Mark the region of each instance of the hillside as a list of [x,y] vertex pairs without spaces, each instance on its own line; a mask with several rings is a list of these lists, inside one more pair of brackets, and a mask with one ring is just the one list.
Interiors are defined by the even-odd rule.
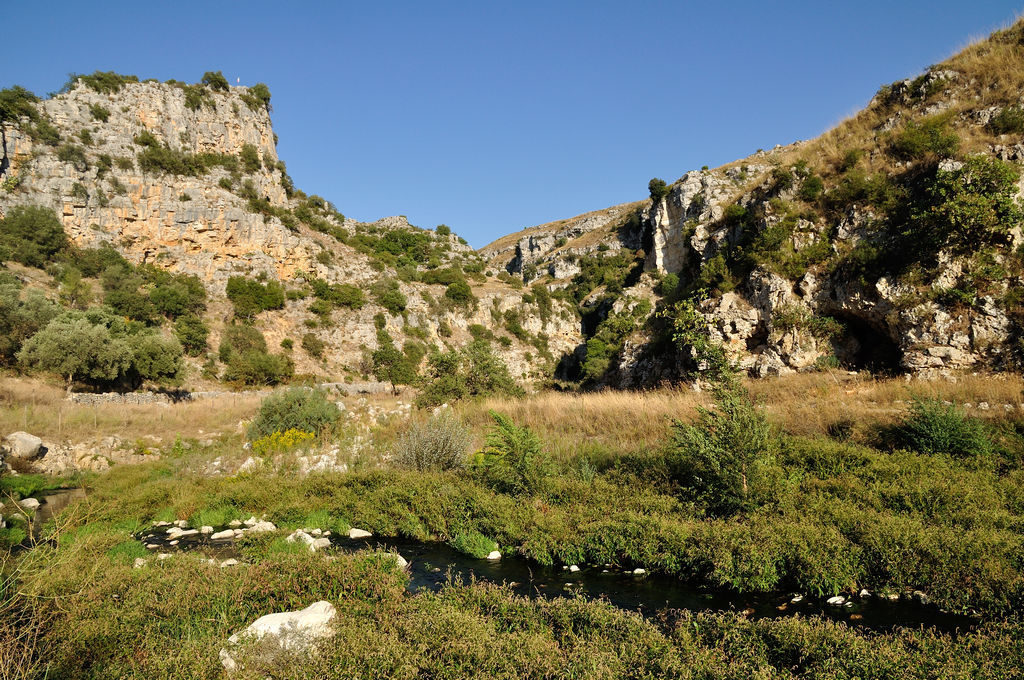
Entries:
[[[52,280],[41,288],[55,301],[73,280],[93,303],[102,302],[124,317],[158,328],[166,338],[178,315],[140,312],[167,273],[183,283],[195,276],[208,298],[200,315],[210,334],[192,361],[189,385],[218,377],[251,383],[275,382],[281,376],[234,370],[211,352],[221,346],[227,329],[243,323],[260,330],[270,355],[287,359],[297,372],[328,382],[382,380],[373,353],[392,348],[391,358],[404,364],[390,377],[408,383],[414,373],[426,370],[430,353],[463,348],[475,340],[487,342],[517,380],[529,382],[551,374],[556,356],[571,351],[581,342],[571,305],[545,299],[544,310],[529,301],[529,292],[484,275],[482,260],[444,225],[430,231],[414,227],[402,216],[363,224],[345,217],[327,200],[295,189],[278,154],[270,117],[270,94],[266,86],[232,87],[213,78],[198,84],[139,82],[136,77],[101,73],[73,78],[61,93],[40,101],[19,87],[4,91],[2,188],[0,214],[9,215],[29,205],[54,210],[69,241],[68,249],[52,253],[45,268]],[[105,253],[107,248],[128,260],[118,266],[140,269],[115,281],[103,276],[113,259],[83,272],[84,253]],[[253,307],[238,298],[268,296]],[[126,295],[134,296],[135,307],[117,302]]]
[[[482,248],[481,254],[516,275],[555,287],[585,283],[578,264],[593,242],[603,243],[605,267],[634,268],[630,282],[602,305],[593,307],[593,320],[584,326],[589,342],[569,372],[598,384],[637,386],[685,376],[698,367],[690,350],[676,351],[670,319],[679,316],[679,302],[694,303],[706,319],[710,338],[723,343],[743,368],[758,376],[829,367],[935,375],[978,369],[1013,370],[1021,360],[1020,162],[1024,160],[1024,110],[1020,109],[1024,64],[1024,25],[1019,22],[909,80],[886,84],[863,111],[816,139],[763,151],[718,168],[689,171],[670,185],[651,180],[651,199],[537,227]],[[622,308],[638,298],[654,301],[647,315],[624,318]]]

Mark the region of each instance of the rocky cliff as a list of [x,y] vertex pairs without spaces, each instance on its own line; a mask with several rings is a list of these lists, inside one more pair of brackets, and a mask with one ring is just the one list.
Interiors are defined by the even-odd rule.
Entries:
[[[321,359],[296,348],[293,354],[298,371],[336,380],[367,375],[367,354],[377,348],[377,316],[384,314],[384,327],[401,346],[404,338],[425,345],[462,347],[485,328],[516,377],[532,380],[549,375],[555,357],[573,350],[582,340],[573,306],[555,300],[553,312],[541,314],[522,298],[530,292],[484,275],[478,256],[454,234],[417,229],[401,216],[364,224],[344,217],[330,203],[295,190],[277,153],[267,92],[262,100],[249,88],[142,82],[113,74],[98,74],[72,82],[67,91],[34,104],[38,116],[4,121],[0,215],[19,205],[42,205],[54,208],[73,242],[81,248],[110,244],[135,264],[149,263],[168,271],[199,276],[213,298],[208,317],[213,330],[210,346],[216,347],[222,325],[230,320],[229,306],[220,303],[229,277],[240,276],[281,282],[291,292],[283,309],[264,312],[255,320],[271,348],[311,333],[326,344]],[[308,281],[356,285],[365,291],[395,283],[406,300],[401,309],[384,309],[370,293],[367,306],[314,315]],[[420,283],[420,272],[454,267],[467,272],[475,300],[471,304],[443,305],[446,283]],[[415,241],[411,247],[430,250],[430,261],[408,263],[400,249]],[[507,331],[506,313],[515,317],[514,333]]]
[[[651,299],[650,311],[626,324],[615,306],[607,304],[585,330],[589,340],[574,356],[594,383],[634,386],[691,375],[695,367],[688,349],[674,346],[667,318],[678,300],[694,301],[706,317],[709,336],[724,344],[740,367],[757,376],[834,367],[945,376],[959,371],[1016,369],[1021,359],[1021,163],[1024,159],[1024,115],[1020,100],[1024,61],[1019,45],[1024,32],[1021,23],[977,44],[918,77],[884,86],[865,110],[817,139],[773,148],[719,168],[688,172],[646,201],[533,228],[484,248],[481,253],[520,276],[540,276],[554,287],[579,274],[578,252],[597,242],[607,249],[635,250],[644,271],[616,292],[618,299]],[[588,368],[588,356],[596,351],[603,360]]]

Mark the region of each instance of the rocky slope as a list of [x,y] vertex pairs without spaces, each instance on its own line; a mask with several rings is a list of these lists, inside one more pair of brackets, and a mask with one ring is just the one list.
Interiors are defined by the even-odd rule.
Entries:
[[[1022,195],[1019,164],[1024,158],[1024,122],[1020,94],[1024,79],[1023,24],[1019,24],[971,47],[919,77],[883,87],[865,110],[817,139],[761,152],[719,168],[688,172],[648,200],[537,227],[493,243],[480,252],[492,262],[523,278],[537,277],[555,288],[579,282],[579,255],[596,249],[635,251],[642,268],[584,330],[601,353],[613,352],[612,360],[587,368],[591,346],[575,354],[584,374],[597,383],[638,386],[687,375],[695,366],[688,350],[676,351],[667,321],[658,314],[681,300],[693,300],[706,317],[710,337],[723,343],[738,363],[756,377],[832,366],[942,376],[964,370],[1015,368],[1020,360],[1021,217],[1018,205]],[[647,298],[654,302],[647,313],[627,324],[621,318],[622,299]]]
[[[112,245],[133,263],[151,263],[165,270],[199,276],[213,299],[208,317],[213,329],[210,346],[216,348],[220,329],[230,318],[230,307],[221,301],[230,276],[260,277],[280,282],[292,292],[283,310],[264,311],[255,321],[272,349],[292,338],[297,371],[336,380],[366,375],[367,354],[378,347],[374,316],[384,313],[386,329],[401,347],[404,338],[428,346],[461,346],[471,340],[474,323],[488,328],[498,342],[495,347],[517,378],[535,379],[550,372],[536,356],[569,353],[582,341],[572,306],[555,300],[553,314],[533,314],[520,289],[479,273],[468,278],[477,301],[469,305],[443,305],[445,285],[420,283],[417,271],[398,272],[391,253],[373,251],[391,235],[409,232],[431,249],[431,261],[413,266],[418,271],[456,266],[471,272],[481,269],[477,255],[454,234],[416,229],[400,216],[365,224],[343,217],[330,203],[295,190],[277,153],[268,104],[246,87],[215,88],[177,83],[141,82],[107,73],[107,79],[82,78],[67,91],[35,104],[40,122],[25,119],[4,121],[0,215],[21,204],[53,207],[76,246]],[[388,312],[370,295],[368,304],[359,309],[337,309],[327,319],[312,313],[307,281],[354,284],[366,291],[396,281],[407,302],[404,310]],[[327,345],[321,360],[298,348],[298,339],[311,332]],[[522,317],[516,334],[506,331],[505,312]]]

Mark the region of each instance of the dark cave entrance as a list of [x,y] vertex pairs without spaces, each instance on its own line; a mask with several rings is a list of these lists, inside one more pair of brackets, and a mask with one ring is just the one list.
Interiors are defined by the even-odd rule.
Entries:
[[843,366],[852,370],[867,370],[874,374],[895,375],[902,372],[901,363],[903,354],[897,343],[886,333],[870,323],[854,316],[839,314],[832,315],[843,324],[845,331],[833,340],[833,347],[837,358]]

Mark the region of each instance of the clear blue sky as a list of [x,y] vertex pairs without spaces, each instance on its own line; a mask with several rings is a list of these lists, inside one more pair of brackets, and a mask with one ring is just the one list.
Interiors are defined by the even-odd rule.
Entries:
[[813,137],[864,105],[881,84],[913,75],[1017,16],[1022,4],[987,0],[737,2],[711,3],[621,1],[525,2],[225,2],[17,2],[5,6],[0,87],[20,84],[40,94],[59,89],[69,72],[113,71],[196,82],[206,70],[222,70],[230,82],[269,84],[280,154],[299,188],[331,199],[343,213],[364,221],[401,213],[424,228],[445,222],[477,246],[524,227],[643,197],[652,175],[671,181],[690,169],[721,164],[773,145]]

